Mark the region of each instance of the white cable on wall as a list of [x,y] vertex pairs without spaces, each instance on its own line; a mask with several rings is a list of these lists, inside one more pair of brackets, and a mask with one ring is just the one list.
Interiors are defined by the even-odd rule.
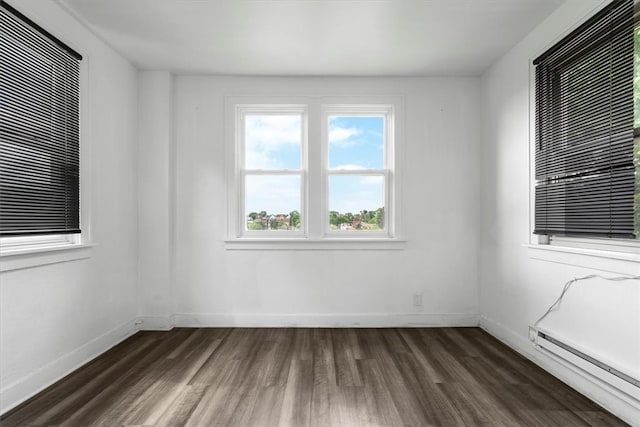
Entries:
[[604,280],[613,281],[640,280],[640,276],[626,276],[610,277],[606,277],[596,274],[592,274],[583,277],[575,278],[567,282],[566,282],[560,295],[556,300],[542,316],[534,323],[534,327],[537,329],[540,322],[545,318],[553,311],[557,309],[560,305],[565,295],[574,283],[579,281],[591,279],[596,278],[600,278]]

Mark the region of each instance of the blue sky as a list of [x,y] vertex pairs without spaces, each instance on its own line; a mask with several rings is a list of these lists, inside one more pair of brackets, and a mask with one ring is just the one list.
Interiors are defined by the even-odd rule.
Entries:
[[[245,115],[245,168],[250,169],[299,169],[301,164],[302,119],[300,115],[261,115]],[[384,162],[384,118],[380,116],[330,116],[328,124],[329,141],[328,146],[329,169],[359,170],[368,169],[382,169]],[[292,176],[249,176],[246,185],[246,212],[258,212],[264,210],[270,213],[288,213],[294,210],[300,210],[300,178]],[[357,213],[361,210],[374,210],[384,205],[384,179],[379,176],[331,176],[329,180],[329,209],[344,213],[348,212]]]
[[329,121],[329,168],[344,169],[383,169],[383,145],[384,121],[383,117],[358,117],[330,116]]

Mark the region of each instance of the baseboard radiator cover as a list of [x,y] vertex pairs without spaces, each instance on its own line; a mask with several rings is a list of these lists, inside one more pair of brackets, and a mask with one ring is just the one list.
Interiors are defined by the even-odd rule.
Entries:
[[545,352],[572,364],[608,385],[614,388],[630,397],[640,405],[640,380],[602,361],[595,357],[585,353],[568,344],[559,338],[546,331],[538,330],[536,336],[535,343],[538,350]]

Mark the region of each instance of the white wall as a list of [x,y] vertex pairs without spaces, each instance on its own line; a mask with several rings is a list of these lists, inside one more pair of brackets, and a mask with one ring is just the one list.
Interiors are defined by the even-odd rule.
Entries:
[[[178,76],[174,81],[176,153],[175,279],[172,288],[176,325],[334,325],[477,324],[478,304],[477,230],[479,225],[478,114],[478,78],[385,79],[321,78],[249,78]],[[276,95],[369,95],[400,94],[405,96],[405,154],[404,187],[407,247],[402,251],[230,251],[225,249],[227,225],[224,113],[224,96],[229,94]],[[423,311],[412,308],[413,293],[423,293]]]
[[83,100],[82,158],[89,161],[83,164],[83,208],[90,210],[91,223],[82,226],[91,229],[92,240],[98,245],[90,250],[91,258],[0,273],[0,414],[85,361],[102,352],[135,330],[133,320],[137,313],[137,213],[136,190],[136,107],[137,103],[136,70],[71,17],[53,1],[22,0],[12,2],[21,11],[82,54],[87,73],[83,75]]
[[138,76],[139,89],[138,122],[138,199],[139,237],[138,250],[140,297],[140,312],[143,329],[154,328],[166,329],[170,327],[167,320],[172,313],[171,289],[173,258],[173,214],[173,201],[172,184],[173,178],[172,161],[173,121],[172,88],[173,77],[169,72],[159,71],[139,71]]
[[[639,263],[545,253],[554,262],[537,260],[541,252],[522,246],[529,242],[530,176],[529,136],[530,132],[530,64],[534,58],[585,18],[603,2],[570,0],[553,14],[484,74],[481,85],[483,139],[482,144],[482,235],[480,301],[481,325],[609,409],[628,420],[640,420],[640,402],[609,392],[606,386],[600,387],[545,357],[527,339],[528,329],[557,297],[566,281],[596,272],[607,276],[625,274],[640,274]],[[551,314],[540,326],[559,337],[576,344],[584,351],[640,379],[640,283],[636,281],[614,283],[596,279],[576,284],[566,296],[560,310]]]

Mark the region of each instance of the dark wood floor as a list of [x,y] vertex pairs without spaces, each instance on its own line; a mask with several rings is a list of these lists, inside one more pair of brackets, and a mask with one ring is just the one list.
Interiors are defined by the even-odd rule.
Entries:
[[620,426],[625,424],[561,382],[526,360],[478,328],[390,329],[175,329],[169,332],[140,332],[38,395],[1,419],[1,426],[45,425],[94,426],[278,426],[402,426]]

